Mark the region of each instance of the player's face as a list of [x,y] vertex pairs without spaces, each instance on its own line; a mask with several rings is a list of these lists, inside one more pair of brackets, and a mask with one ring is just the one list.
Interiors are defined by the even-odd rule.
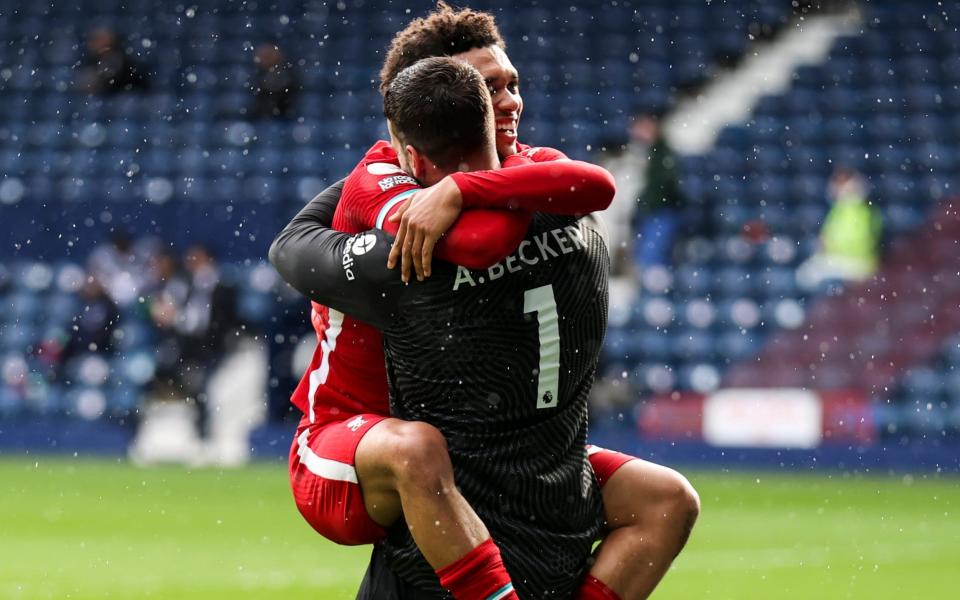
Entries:
[[506,54],[500,47],[493,45],[482,48],[475,48],[454,56],[469,63],[479,71],[484,78],[491,94],[494,110],[497,152],[502,158],[516,153],[517,133],[521,114],[523,109],[523,103],[519,90],[519,78],[518,73]]

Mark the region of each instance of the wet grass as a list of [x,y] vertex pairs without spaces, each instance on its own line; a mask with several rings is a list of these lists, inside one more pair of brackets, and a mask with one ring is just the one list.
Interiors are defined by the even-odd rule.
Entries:
[[[40,457],[0,460],[0,599],[70,598],[191,599],[353,598],[370,552],[368,548],[341,548],[321,539],[302,521],[292,503],[283,465],[261,464],[238,470],[160,468],[140,469],[123,462]],[[868,600],[949,597],[960,583],[960,480],[798,474],[693,472],[688,474],[702,496],[703,513],[689,545],[654,598],[766,599],[853,598]]]

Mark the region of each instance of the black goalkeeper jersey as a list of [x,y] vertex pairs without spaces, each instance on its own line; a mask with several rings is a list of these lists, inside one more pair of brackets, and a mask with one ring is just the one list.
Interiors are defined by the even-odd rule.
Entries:
[[[436,262],[430,279],[405,285],[385,264],[392,239],[379,230],[351,236],[334,232],[311,239],[313,257],[303,255],[298,268],[283,264],[283,250],[275,246],[270,255],[286,279],[312,299],[377,326],[383,331],[393,417],[432,423],[446,436],[458,487],[491,532],[521,598],[567,598],[575,591],[603,519],[600,494],[586,456],[587,400],[606,326],[608,256],[601,229],[593,219],[537,214],[526,237],[512,256],[482,272]],[[377,550],[396,575],[417,591],[415,598],[446,598],[435,575],[402,522],[395,525]]]

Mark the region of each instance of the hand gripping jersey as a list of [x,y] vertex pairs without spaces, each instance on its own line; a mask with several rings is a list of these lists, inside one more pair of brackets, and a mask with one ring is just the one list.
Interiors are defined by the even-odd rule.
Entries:
[[[398,274],[384,268],[391,241],[382,231],[371,231],[352,236],[332,233],[318,242],[310,273],[284,273],[285,279],[311,298],[372,324],[383,330],[393,414],[399,418],[425,421],[441,429],[447,440],[458,486],[492,533],[521,598],[569,597],[575,589],[602,523],[600,496],[586,457],[587,401],[606,324],[608,255],[600,228],[593,219],[536,214],[527,235],[513,254],[488,269],[478,270],[437,262],[433,276],[423,283],[401,284]],[[398,523],[378,549],[397,575],[419,591],[416,597],[445,598],[434,573],[419,552],[403,523]],[[343,256],[342,262],[323,257]]]

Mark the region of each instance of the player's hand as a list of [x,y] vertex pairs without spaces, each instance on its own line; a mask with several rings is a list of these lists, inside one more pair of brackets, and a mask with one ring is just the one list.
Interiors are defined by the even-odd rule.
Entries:
[[420,281],[431,275],[432,257],[434,248],[442,235],[446,233],[460,215],[462,208],[462,195],[459,188],[451,177],[446,177],[433,186],[419,191],[399,206],[398,210],[391,215],[388,220],[395,223],[399,221],[399,228],[388,259],[388,268],[394,268],[399,260],[401,267],[401,277],[404,282],[410,281],[411,267]]

